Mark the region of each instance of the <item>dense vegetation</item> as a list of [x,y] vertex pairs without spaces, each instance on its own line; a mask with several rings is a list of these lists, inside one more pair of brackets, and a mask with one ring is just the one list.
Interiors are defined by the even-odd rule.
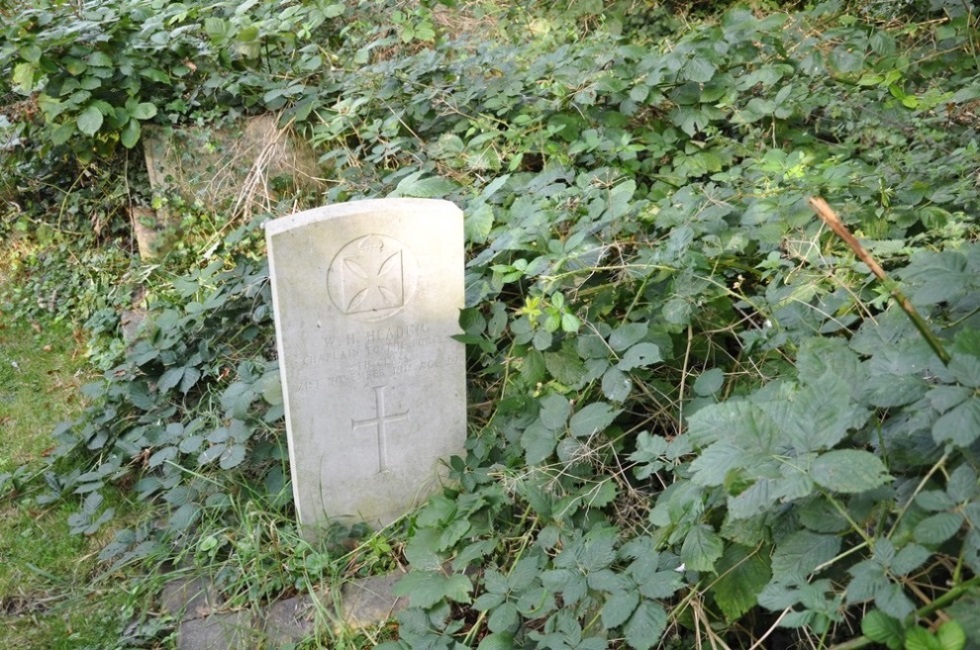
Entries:
[[[102,492],[119,484],[167,514],[120,530],[102,553],[108,571],[163,558],[188,558],[211,569],[230,598],[253,603],[311,587],[326,574],[381,571],[400,561],[412,569],[398,586],[413,602],[384,637],[404,648],[815,647],[963,648],[980,646],[980,245],[980,35],[968,2],[835,2],[739,6],[572,0],[538,8],[525,3],[173,3],[160,0],[88,0],[20,8],[0,34],[3,97],[0,231],[13,242],[18,276],[3,292],[7,311],[86,321],[91,360],[105,375],[83,390],[92,404],[85,418],[65,426],[43,482],[15,470],[0,477],[0,487],[43,502],[81,499],[72,527],[89,535],[114,521]],[[344,530],[317,549],[297,539],[292,516],[261,222],[299,206],[377,196],[447,197],[465,209],[468,249],[467,306],[459,318],[469,350],[471,423],[467,455],[451,461],[453,484],[414,515],[380,535]],[[212,214],[182,196],[151,197],[138,154],[144,125],[220,124],[235,116],[271,110],[316,149],[328,188],[248,218],[238,201]],[[132,262],[127,206],[165,203],[179,213],[182,244],[158,264]],[[888,275],[883,282],[813,213],[810,198],[824,197]],[[118,316],[137,294],[150,314],[135,343],[123,344]],[[924,317],[931,342],[908,316],[911,305]]]

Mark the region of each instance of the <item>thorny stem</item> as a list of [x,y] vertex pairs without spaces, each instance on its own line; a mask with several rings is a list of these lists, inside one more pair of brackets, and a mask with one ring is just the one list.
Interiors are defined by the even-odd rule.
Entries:
[[935,353],[946,366],[950,362],[951,357],[931,330],[925,321],[901,290],[887,275],[880,265],[852,234],[825,200],[819,197],[810,197],[809,202],[810,206],[827,226],[850,247],[857,257],[867,266],[889,291],[891,295],[907,315]]

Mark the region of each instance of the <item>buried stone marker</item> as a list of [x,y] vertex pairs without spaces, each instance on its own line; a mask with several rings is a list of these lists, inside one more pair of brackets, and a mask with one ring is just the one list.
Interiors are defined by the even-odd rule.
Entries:
[[305,534],[311,536],[331,521],[385,525],[405,514],[437,486],[445,458],[463,452],[466,427],[464,346],[450,337],[459,332],[458,315],[463,305],[463,220],[461,210],[447,201],[416,199],[382,199],[359,201],[313,209],[269,222],[266,230],[295,505]]

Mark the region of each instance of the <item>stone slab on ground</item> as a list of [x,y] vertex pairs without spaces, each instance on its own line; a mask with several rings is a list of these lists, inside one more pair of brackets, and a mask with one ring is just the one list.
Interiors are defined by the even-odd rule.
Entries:
[[391,574],[358,579],[343,586],[341,599],[340,612],[342,624],[351,627],[366,627],[384,622],[408,606],[408,598],[396,596],[393,592],[394,585],[405,573],[402,569]]
[[161,609],[167,614],[173,616],[180,616],[186,619],[200,618],[208,615],[218,606],[218,598],[213,586],[201,578],[181,577],[170,581],[165,585],[161,597]]
[[248,650],[257,647],[258,639],[252,627],[252,615],[248,610],[228,613],[214,614],[200,618],[185,619],[181,622],[177,636],[177,650]]
[[282,644],[295,643],[313,634],[315,627],[315,607],[309,594],[286,599],[270,604],[262,613],[262,630],[269,643],[276,647]]

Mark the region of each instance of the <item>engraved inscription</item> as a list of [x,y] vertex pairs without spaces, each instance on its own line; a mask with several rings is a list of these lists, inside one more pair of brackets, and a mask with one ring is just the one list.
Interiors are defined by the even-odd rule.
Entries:
[[328,289],[334,305],[344,314],[353,315],[365,320],[379,320],[395,314],[407,304],[414,292],[416,277],[415,263],[410,251],[395,239],[382,235],[370,234],[353,240],[341,248],[332,261],[328,271]]
[[351,419],[353,433],[360,428],[369,426],[375,428],[378,440],[378,474],[388,471],[387,449],[388,445],[387,434],[387,424],[402,421],[409,419],[409,411],[388,414],[386,410],[384,390],[388,387],[383,385],[374,387],[375,397],[376,417],[362,420]]

